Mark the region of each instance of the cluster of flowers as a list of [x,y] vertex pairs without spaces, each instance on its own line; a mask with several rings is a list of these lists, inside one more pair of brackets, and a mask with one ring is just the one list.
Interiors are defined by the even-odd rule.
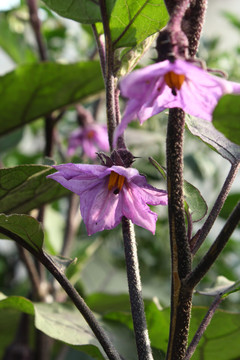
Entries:
[[[155,234],[157,214],[151,211],[147,205],[167,205],[167,191],[157,189],[147,184],[146,178],[139,174],[137,170],[112,161],[108,161],[102,165],[66,164],[55,166],[57,172],[48,176],[80,196],[80,210],[89,235],[105,229],[111,229],[120,223],[123,216],[129,219],[135,224],[145,228]],[[168,108],[181,108],[187,113],[211,122],[213,111],[220,97],[228,93],[240,93],[240,85],[210,74],[198,66],[185,60],[178,59],[173,62],[166,60],[133,72],[124,78],[120,84],[121,94],[129,99],[126,108],[122,121],[115,131],[114,140],[115,145],[118,137],[122,135],[129,122],[138,118],[141,124],[150,117]],[[88,140],[92,140],[89,135]]]

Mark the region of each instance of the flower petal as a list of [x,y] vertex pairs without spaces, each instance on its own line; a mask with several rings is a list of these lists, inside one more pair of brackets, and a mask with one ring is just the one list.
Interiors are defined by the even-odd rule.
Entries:
[[63,186],[73,192],[79,195],[84,191],[91,189],[99,183],[101,183],[103,178],[108,175],[109,171],[106,167],[100,165],[74,164],[70,163],[68,164],[64,164],[53,167],[59,171],[46,177],[53,179],[58,182]]
[[121,221],[123,215],[121,210],[122,206],[121,203],[121,199],[118,195],[114,195],[114,193],[108,190],[107,184],[108,178],[92,188],[91,191],[87,191],[87,190],[80,195],[80,208],[83,219],[87,229],[88,235],[91,235],[99,231],[107,229],[111,229],[117,226]]
[[144,228],[150,231],[155,235],[156,224],[157,218],[157,214],[151,211],[144,201],[139,197],[139,192],[130,186],[122,188],[122,195],[121,193],[123,199],[122,204],[122,211],[124,216],[129,219],[135,224]]

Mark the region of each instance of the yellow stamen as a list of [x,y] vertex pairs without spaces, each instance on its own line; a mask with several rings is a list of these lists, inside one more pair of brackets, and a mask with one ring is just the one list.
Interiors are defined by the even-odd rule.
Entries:
[[172,71],[169,72],[164,75],[165,84],[166,83],[171,89],[176,90],[174,89],[180,90],[181,87],[185,79],[185,75],[181,74],[177,74]]
[[125,178],[124,176],[120,175],[118,177],[117,189],[118,187],[119,191],[121,190],[124,184]]
[[117,195],[122,188],[124,184],[125,178],[124,176],[118,174],[113,171],[111,171],[108,184],[108,190],[111,190],[116,187],[117,191],[116,192]]

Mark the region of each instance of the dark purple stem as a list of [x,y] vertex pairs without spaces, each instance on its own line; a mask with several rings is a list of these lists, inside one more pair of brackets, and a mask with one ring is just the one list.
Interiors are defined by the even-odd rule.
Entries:
[[240,165],[240,163],[234,163],[231,167],[231,168],[227,177],[224,183],[217,199],[210,213],[209,214],[207,219],[202,227],[193,238],[191,241],[192,253],[192,254],[196,254],[196,253],[206,238],[210,231],[216,219],[219,214],[228,195],[230,191],[233,182],[238,172]]
[[137,252],[137,248],[135,236],[134,229],[131,221],[123,217],[122,222],[122,228],[125,254],[127,275],[128,280],[128,284],[132,315],[136,342],[139,360],[153,360],[149,337],[147,327],[145,314],[144,309],[144,304],[142,296],[142,289],[140,276],[138,259]]
[[110,28],[109,27],[109,21],[107,11],[106,0],[99,0],[100,9],[102,18],[105,38],[105,54],[106,58],[105,65],[105,69],[103,72],[105,75],[106,99],[107,122],[108,130],[108,136],[110,148],[111,152],[113,149],[113,134],[116,126],[115,103],[115,89],[114,66],[114,52],[112,44]]
[[167,136],[167,173],[168,195],[168,204],[169,218],[170,236],[172,267],[172,285],[170,333],[166,360],[184,359],[187,344],[192,300],[192,291],[189,287],[185,286],[184,280],[191,271],[191,254],[185,224],[185,216],[183,186],[183,140],[185,120],[185,113],[179,108],[170,109],[169,114]]
[[186,356],[185,356],[184,360],[189,360],[192,356],[202,336],[210,322],[214,314],[222,300],[221,295],[218,295],[213,302],[210,307],[200,325],[189,346],[186,352]]
[[46,61],[47,59],[47,53],[46,49],[41,32],[41,23],[38,16],[38,9],[36,0],[27,0],[27,2],[29,10],[31,24],[34,32],[38,48],[40,60],[42,61]]

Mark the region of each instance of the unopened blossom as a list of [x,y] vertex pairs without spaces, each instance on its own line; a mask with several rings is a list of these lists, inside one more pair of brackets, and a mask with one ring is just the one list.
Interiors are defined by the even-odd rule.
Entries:
[[59,171],[48,176],[61,184],[61,185],[80,196],[80,209],[82,217],[87,229],[88,235],[91,235],[99,231],[106,229],[111,229],[115,227],[120,223],[123,216],[129,219],[135,224],[155,233],[157,214],[149,209],[148,205],[167,205],[167,195],[166,191],[157,189],[147,183],[146,178],[133,168],[126,168],[122,166],[114,166],[109,167],[101,165],[77,164],[68,163],[53,167]]
[[115,132],[115,143],[118,136],[122,134],[129,122],[135,119],[139,119],[141,125],[146,120],[168,108],[182,108],[186,113],[203,119],[208,121],[212,121],[212,113],[218,101],[224,94],[233,93],[240,93],[240,84],[212,75],[206,71],[192,63],[179,59],[172,63],[168,60],[154,64],[133,72],[123,78],[120,84],[121,95],[129,99],[127,103],[124,115],[122,120]]
[[88,156],[89,158],[94,159],[97,157],[96,152],[100,150],[105,151],[109,151],[109,147],[107,130],[106,126],[94,123],[90,123],[92,124],[87,124],[77,129],[72,132],[69,138],[68,155],[71,156],[75,153],[76,149],[80,147],[82,148],[84,154]]

